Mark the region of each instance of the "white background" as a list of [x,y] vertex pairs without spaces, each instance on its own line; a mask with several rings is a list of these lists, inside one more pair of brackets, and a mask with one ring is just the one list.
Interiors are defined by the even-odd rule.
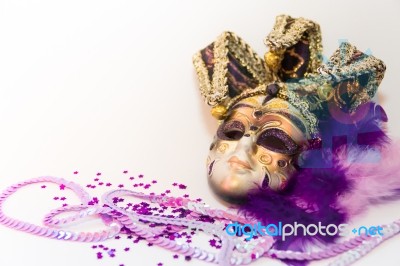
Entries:
[[[220,206],[208,189],[205,174],[205,161],[209,145],[217,125],[209,114],[209,109],[202,101],[191,60],[193,54],[210,43],[224,30],[231,30],[243,38],[262,56],[266,51],[263,40],[273,26],[275,16],[284,13],[297,17],[301,16],[318,21],[323,31],[324,54],[328,56],[335,50],[341,39],[347,39],[363,51],[370,49],[375,56],[384,60],[387,66],[386,75],[379,90],[378,99],[388,113],[391,136],[400,138],[398,73],[400,69],[399,44],[399,23],[400,1],[298,1],[136,1],[0,1],[0,190],[21,180],[46,175],[64,177],[84,185],[92,180],[97,172],[118,184],[125,177],[121,174],[126,168],[133,176],[141,173],[160,182],[155,190],[163,191],[174,181],[185,183],[192,198],[202,197],[213,206]],[[114,259],[97,260],[89,244],[73,243],[51,240],[29,235],[0,226],[0,265],[120,265],[155,265],[159,262],[169,265],[208,265],[198,261],[172,260],[172,253],[156,247],[137,246],[128,253],[119,255]],[[50,190],[41,190],[36,186],[19,193],[7,210],[14,215],[37,223],[48,209]],[[384,244],[355,265],[400,265],[400,235]],[[389,222],[400,217],[398,202],[375,208],[357,219],[355,223],[371,225]],[[253,265],[282,265],[264,258]],[[128,244],[121,240],[109,245],[122,248]],[[76,169],[80,175],[72,175]]]

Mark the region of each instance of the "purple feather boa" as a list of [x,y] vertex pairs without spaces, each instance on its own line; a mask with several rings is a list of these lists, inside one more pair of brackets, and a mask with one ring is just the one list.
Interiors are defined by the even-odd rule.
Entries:
[[[382,166],[385,152],[379,153],[387,148],[390,141],[383,128],[383,124],[388,120],[383,108],[374,103],[370,102],[360,106],[357,111],[362,117],[353,123],[343,123],[329,115],[327,119],[320,120],[319,127],[322,141],[321,146],[310,150],[306,150],[300,154],[296,161],[297,172],[293,175],[284,191],[274,191],[267,188],[259,188],[249,194],[246,202],[241,206],[239,211],[248,217],[254,218],[264,224],[275,223],[292,224],[296,222],[305,225],[322,223],[322,225],[346,223],[352,215],[362,212],[365,205],[384,200],[398,198],[400,194],[400,181],[390,182],[391,187],[384,186],[378,194],[371,193],[366,197],[356,195],[361,188],[365,187],[365,180],[361,183],[363,171],[357,168],[370,168],[370,172],[376,173],[377,168]],[[285,250],[306,250],[308,245],[331,243],[335,241],[336,237],[327,235],[305,236],[301,234],[286,238],[284,242],[277,236],[274,248]],[[306,262],[284,260],[289,265],[306,265]],[[400,167],[396,165],[391,171],[396,171],[400,174]],[[365,158],[372,158],[376,161],[365,161]],[[387,179],[400,180],[396,177],[388,177]]]

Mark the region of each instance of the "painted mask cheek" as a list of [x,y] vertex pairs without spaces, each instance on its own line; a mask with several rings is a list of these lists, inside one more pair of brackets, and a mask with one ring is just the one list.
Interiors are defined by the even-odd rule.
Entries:
[[295,169],[292,163],[293,155],[284,154],[272,151],[267,149],[263,147],[258,147],[258,151],[255,157],[257,162],[263,170],[264,176],[261,184],[264,189],[268,187],[274,190],[281,190],[285,188],[291,175],[294,173]]
[[262,153],[258,155],[258,162],[265,166],[266,166],[271,164],[273,159],[272,160],[272,156],[267,153]]
[[[213,175],[215,168],[221,167],[223,164],[223,162],[228,160],[229,155],[234,149],[237,144],[237,141],[222,141],[217,139],[211,144],[209,153],[206,164],[208,176],[210,177]],[[224,165],[224,169],[226,168]]]
[[222,155],[225,154],[226,151],[229,150],[229,144],[224,142],[220,143],[219,143],[216,150],[217,150],[218,153]]

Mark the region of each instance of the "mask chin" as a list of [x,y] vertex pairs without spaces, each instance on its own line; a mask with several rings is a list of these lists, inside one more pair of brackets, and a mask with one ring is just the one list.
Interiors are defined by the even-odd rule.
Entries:
[[250,191],[258,188],[262,186],[264,178],[264,174],[256,168],[250,169],[245,169],[236,167],[227,162],[219,160],[221,161],[214,161],[211,175],[209,175],[208,181],[209,185],[216,196],[223,201],[228,203],[237,204],[244,202],[246,198]]

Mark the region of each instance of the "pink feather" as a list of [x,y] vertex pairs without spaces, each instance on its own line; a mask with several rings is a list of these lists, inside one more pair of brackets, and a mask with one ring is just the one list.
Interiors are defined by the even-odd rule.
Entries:
[[[384,202],[388,200],[392,200],[396,198],[400,198],[400,140],[392,143],[382,146],[380,151],[372,150],[361,152],[359,148],[348,149],[348,157],[342,160],[342,166],[347,169],[347,178],[353,183],[350,191],[338,197],[338,207],[350,216],[361,213],[368,205]],[[340,153],[343,158],[345,153]]]

